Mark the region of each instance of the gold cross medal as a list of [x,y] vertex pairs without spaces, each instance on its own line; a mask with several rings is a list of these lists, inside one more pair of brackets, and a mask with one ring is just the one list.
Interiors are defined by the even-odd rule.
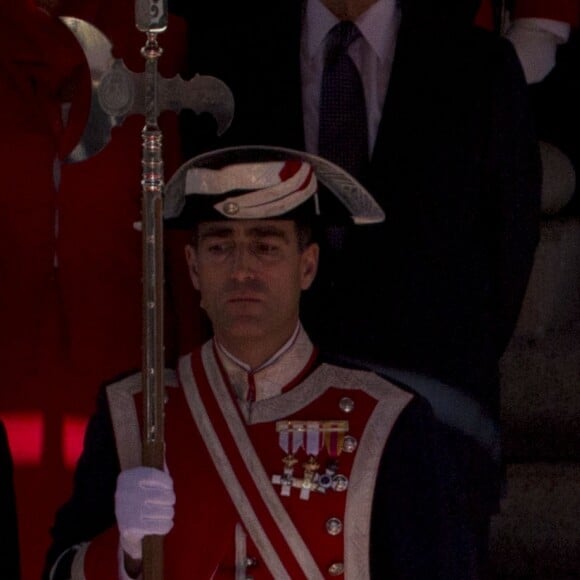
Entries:
[[[279,444],[285,455],[283,459],[284,468],[282,475],[273,475],[272,482],[276,485],[281,485],[280,495],[289,496],[293,487],[300,489],[300,499],[308,500],[311,492],[325,493],[331,485],[321,485],[334,471],[320,475],[318,471],[320,467],[317,457],[324,446],[330,457],[335,458],[340,454],[345,434],[348,430],[348,421],[303,421],[294,420],[290,421],[278,421],[275,426],[279,436]],[[303,478],[294,477],[294,466],[299,462],[294,455],[303,447],[308,458],[302,465],[304,471]]]
[[293,475],[294,467],[298,461],[295,457],[295,453],[304,445],[304,432],[292,429],[291,422],[287,422],[279,421],[276,426],[279,436],[279,445],[285,454],[283,461],[284,466],[282,475],[273,475],[272,482],[277,485],[281,485],[281,490],[280,492],[282,496],[289,496],[293,485],[294,479]]

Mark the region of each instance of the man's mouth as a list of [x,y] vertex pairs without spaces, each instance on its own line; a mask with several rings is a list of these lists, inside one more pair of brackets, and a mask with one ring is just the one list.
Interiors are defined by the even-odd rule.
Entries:
[[260,302],[261,298],[257,296],[253,295],[242,295],[238,296],[233,296],[227,299],[228,303],[234,303],[255,302]]

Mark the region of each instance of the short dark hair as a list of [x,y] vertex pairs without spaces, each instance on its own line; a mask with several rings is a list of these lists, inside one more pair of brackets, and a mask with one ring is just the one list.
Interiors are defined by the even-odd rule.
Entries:
[[305,251],[307,247],[316,242],[315,235],[315,227],[312,222],[312,220],[302,219],[295,219],[294,222],[297,235],[298,245],[299,250],[301,253]]

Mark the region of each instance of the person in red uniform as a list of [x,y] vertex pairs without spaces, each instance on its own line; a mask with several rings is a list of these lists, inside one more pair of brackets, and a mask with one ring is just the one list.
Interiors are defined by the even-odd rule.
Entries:
[[212,323],[214,335],[208,342],[182,358],[166,386],[165,426],[166,467],[164,471],[140,465],[140,377],[134,374],[102,391],[98,411],[93,417],[75,479],[74,495],[59,513],[53,532],[54,542],[47,564],[47,578],[79,578],[136,577],[142,572],[142,538],[148,534],[164,535],[164,579],[213,578],[389,578],[426,580],[439,577],[441,515],[432,444],[433,413],[426,401],[370,372],[337,366],[321,359],[300,322],[300,298],[315,278],[320,249],[311,236],[317,221],[339,215],[336,201],[317,179],[333,191],[358,192],[370,213],[363,214],[359,205],[348,202],[356,223],[381,221],[383,212],[349,175],[319,158],[290,150],[232,148],[201,156],[186,163],[167,188],[169,225],[188,229],[193,235],[185,253],[193,285],[200,291],[202,305]]
[[577,71],[580,64],[580,39],[578,29],[580,25],[580,0],[558,0],[551,2],[543,2],[539,0],[516,0],[513,7],[511,27],[506,31],[506,36],[514,45],[529,84],[541,144],[544,169],[544,185],[542,197],[542,209],[546,215],[578,215],[580,211],[580,117],[577,104],[580,97],[580,84]]
[[489,29],[498,27],[513,44],[519,58],[528,83],[532,84],[543,81],[556,64],[556,55],[558,47],[568,41],[572,30],[580,25],[580,2],[576,0],[556,0],[549,2],[542,0],[515,0],[511,2],[494,2],[494,0],[484,0],[480,6],[474,22],[479,25]]
[[580,0],[555,0],[551,3],[540,0],[515,0],[511,2],[495,2],[491,0],[484,0],[476,17],[476,23],[486,28],[495,28],[513,43],[529,86],[541,148],[544,171],[544,185],[542,193],[542,209],[545,215],[559,215],[578,214],[580,206],[578,173],[580,166],[580,119],[577,104],[580,93],[577,71],[580,64],[580,40],[578,30],[580,23]]
[[[134,116],[112,132],[110,144],[97,155],[81,163],[67,163],[67,156],[82,136],[89,104],[89,74],[84,55],[70,31],[57,19],[60,15],[80,17],[101,29],[112,43],[115,57],[124,59],[130,70],[141,71],[144,60],[140,53],[146,37],[134,28],[134,1],[78,0],[43,2],[39,9],[32,0],[12,0],[0,4],[0,16],[4,25],[0,54],[0,118],[3,126],[0,144],[4,181],[0,197],[0,221],[4,242],[0,257],[0,317],[2,321],[0,347],[4,384],[0,398],[0,412],[14,418],[38,416],[40,456],[31,463],[14,456],[14,479],[19,508],[22,575],[27,580],[39,577],[49,539],[49,525],[71,486],[73,457],[65,457],[68,426],[87,420],[99,385],[127,368],[138,368],[141,362],[141,235],[132,225],[141,219],[141,135],[144,117]],[[162,75],[172,77],[180,68],[180,21],[171,18],[166,35],[159,39],[165,51],[159,62]],[[165,138],[165,168],[167,178],[180,163],[175,114],[164,114],[160,122]],[[174,323],[168,315],[168,358],[175,352]],[[193,315],[186,330],[192,341],[200,340]],[[25,434],[32,446],[33,433]],[[46,482],[40,494],[38,481]]]

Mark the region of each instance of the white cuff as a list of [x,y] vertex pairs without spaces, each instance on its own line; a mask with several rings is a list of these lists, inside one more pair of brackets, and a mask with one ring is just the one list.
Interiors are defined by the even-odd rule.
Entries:
[[49,580],[53,580],[55,572],[56,572],[62,559],[70,552],[72,551],[76,552],[80,547],[79,543],[68,548],[60,554],[54,563],[49,572],[48,576]]
[[555,37],[558,44],[566,43],[569,39],[571,29],[571,25],[565,22],[551,19],[527,17],[514,19],[513,26],[517,25],[532,31],[543,32],[549,33]]

